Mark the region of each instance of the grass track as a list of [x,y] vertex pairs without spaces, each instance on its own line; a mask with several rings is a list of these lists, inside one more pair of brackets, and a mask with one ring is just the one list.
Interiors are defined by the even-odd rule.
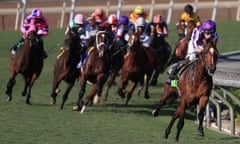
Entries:
[[[107,103],[103,106],[88,106],[86,112],[82,115],[76,112],[72,112],[71,109],[75,102],[78,91],[78,83],[75,85],[63,110],[59,111],[59,106],[61,99],[61,92],[58,98],[57,105],[53,107],[49,105],[51,86],[53,75],[53,64],[58,52],[58,48],[53,47],[58,43],[62,41],[64,37],[64,30],[51,30],[49,35],[45,40],[45,47],[48,51],[50,57],[46,59],[42,74],[35,84],[32,91],[31,106],[25,105],[25,98],[20,96],[23,85],[22,77],[18,75],[16,84],[14,88],[13,99],[12,103],[6,102],[4,90],[9,76],[9,48],[19,39],[21,35],[19,31],[0,31],[0,38],[1,45],[0,52],[0,63],[1,61],[0,73],[0,144],[80,144],[155,144],[164,143],[169,144],[173,144],[176,131],[176,124],[173,128],[168,140],[163,139],[165,129],[175,109],[176,105],[166,106],[162,109],[159,117],[155,118],[151,117],[151,109],[158,103],[160,95],[162,91],[162,84],[165,79],[166,75],[162,75],[159,79],[161,82],[158,87],[150,87],[151,100],[146,100],[141,96],[134,95],[129,104],[129,107],[123,107],[124,101],[115,96],[115,88],[111,90],[111,94]],[[194,117],[191,111],[188,111],[186,116],[185,125],[180,136],[180,143],[185,144],[207,144],[205,143],[214,144],[226,143],[231,144],[238,144],[240,141],[240,137],[234,137],[219,133],[205,128],[205,138],[200,138],[196,136],[197,125],[193,124]],[[239,36],[239,22],[222,22],[218,24],[218,30],[220,39],[218,46],[220,53],[237,50],[240,45]],[[177,38],[176,31],[170,31],[169,42],[173,46]],[[62,91],[65,87],[65,83],[61,83]],[[169,25],[170,29],[174,29],[174,25]]]

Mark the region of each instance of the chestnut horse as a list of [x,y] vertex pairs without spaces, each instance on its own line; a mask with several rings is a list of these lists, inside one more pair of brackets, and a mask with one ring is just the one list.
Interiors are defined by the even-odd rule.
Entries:
[[152,37],[152,43],[151,45],[153,49],[154,63],[154,71],[151,82],[149,83],[152,85],[157,85],[157,82],[159,74],[163,72],[167,66],[169,58],[171,54],[171,48],[167,41],[165,40],[163,36],[158,34],[154,29],[152,32],[151,39]]
[[6,90],[5,92],[7,96],[7,100],[10,101],[12,100],[12,91],[16,81],[15,78],[19,73],[23,76],[25,83],[24,88],[22,92],[22,96],[26,96],[27,95],[25,103],[28,104],[32,104],[30,103],[31,91],[32,87],[35,81],[39,76],[41,73],[43,66],[43,62],[42,53],[43,45],[40,43],[37,35],[35,26],[31,26],[30,31],[25,36],[25,38],[23,46],[17,52],[15,56],[11,55],[10,60],[10,78],[7,84]]
[[[93,99],[94,97],[94,103],[99,103],[103,88],[104,85],[109,75],[110,63],[109,64],[110,59],[109,55],[107,51],[106,44],[108,39],[107,34],[105,31],[98,31],[96,34],[96,38],[94,46],[89,48],[88,55],[88,56],[84,64],[83,68],[81,72],[80,89],[77,102],[76,101],[76,106],[72,107],[74,111],[79,111],[82,113],[84,112],[86,107]],[[87,81],[90,81],[92,84],[92,89],[89,95],[86,98],[85,103],[82,99],[85,93],[86,85]]]
[[127,96],[126,103],[124,104],[128,105],[128,103],[132,96],[132,94],[138,83],[143,84],[145,74],[147,76],[144,97],[149,100],[149,94],[148,89],[149,85],[149,81],[151,78],[152,73],[153,69],[149,63],[148,58],[146,52],[146,48],[143,47],[140,41],[139,36],[137,33],[133,32],[129,35],[128,45],[129,45],[127,52],[128,51],[124,58],[124,62],[121,71],[118,93],[120,97],[125,98],[125,95],[127,84],[129,80],[132,82],[129,91],[127,91]]
[[180,100],[180,103],[168,126],[165,131],[165,138],[167,138],[176,119],[180,118],[179,119],[177,126],[176,142],[177,140],[178,142],[180,133],[184,125],[184,121],[185,111],[190,105],[197,104],[199,105],[199,109],[198,118],[199,122],[198,131],[198,135],[204,136],[203,127],[203,122],[205,107],[208,102],[212,87],[213,87],[213,79],[212,77],[216,69],[217,60],[218,56],[218,51],[216,47],[216,42],[214,41],[208,42],[204,41],[204,50],[199,54],[199,58],[188,65],[182,73],[178,81],[179,85],[177,88],[172,88],[169,84],[165,84],[163,93],[160,102],[159,106],[153,110],[152,114],[156,116],[158,115],[161,107],[165,104],[167,99],[178,96]]
[[187,53],[188,47],[188,43],[191,38],[191,37],[193,30],[196,26],[195,22],[193,21],[185,22],[184,20],[180,20],[179,23],[178,29],[179,33],[184,32],[185,34],[185,36],[177,42],[177,43],[174,50],[173,49],[173,54],[171,59],[170,62],[170,63],[174,63],[180,60],[183,60],[185,57]]
[[50,104],[55,105],[57,96],[60,91],[59,86],[61,81],[63,80],[67,83],[67,87],[63,95],[61,107],[59,108],[63,109],[64,104],[68,97],[68,95],[74,85],[75,81],[79,76],[80,74],[79,69],[76,68],[78,63],[80,60],[80,56],[83,51],[83,50],[80,44],[80,39],[78,35],[77,31],[71,28],[68,28],[66,35],[64,47],[61,49],[61,53],[58,56],[55,63],[54,68],[54,74],[52,91],[51,96],[51,100]]

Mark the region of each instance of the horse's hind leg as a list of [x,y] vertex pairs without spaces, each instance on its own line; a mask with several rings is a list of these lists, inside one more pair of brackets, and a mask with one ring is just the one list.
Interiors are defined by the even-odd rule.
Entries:
[[81,77],[81,83],[80,90],[78,95],[78,99],[75,106],[71,109],[74,111],[79,111],[81,108],[83,102],[82,99],[84,95],[86,88],[86,84],[87,80],[86,82],[85,78]]
[[7,101],[11,101],[12,99],[12,92],[13,86],[14,86],[16,81],[15,78],[10,78],[7,84],[5,94],[6,92],[7,97]]
[[[63,109],[65,103],[68,98],[68,95],[72,88],[74,84],[74,81],[73,83],[69,83],[65,92],[62,98],[62,103],[60,107],[60,109]],[[55,103],[56,101],[56,96],[55,98]]]
[[97,93],[95,97],[94,98],[94,104],[99,104],[100,102],[100,98],[102,94],[103,87],[106,81],[107,81],[108,75],[104,74],[100,75],[97,79],[98,79],[97,82]]
[[24,87],[22,92],[22,96],[26,96],[28,87],[30,84],[30,79],[25,77],[24,78]]
[[108,81],[107,86],[107,87],[104,100],[106,102],[109,95],[109,91],[112,86],[113,83],[116,77],[116,73],[114,72],[113,72]]

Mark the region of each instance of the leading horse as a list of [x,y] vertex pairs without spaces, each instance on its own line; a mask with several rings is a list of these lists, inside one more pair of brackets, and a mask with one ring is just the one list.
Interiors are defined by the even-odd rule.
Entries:
[[41,73],[43,66],[44,62],[43,64],[42,52],[43,46],[39,41],[38,37],[36,33],[36,27],[32,25],[29,29],[28,33],[25,36],[25,38],[24,43],[21,49],[19,49],[15,56],[10,55],[10,77],[6,87],[6,91],[5,92],[7,96],[7,100],[10,101],[12,100],[12,91],[16,81],[15,78],[19,73],[22,74],[25,83],[24,88],[22,92],[22,96],[26,96],[27,95],[25,103],[28,104],[32,104],[30,103],[31,91],[32,87],[35,81],[39,76]]
[[[76,101],[76,106],[72,107],[74,111],[79,111],[82,113],[84,112],[87,105],[92,102],[93,98],[94,99],[94,103],[100,103],[100,98],[102,93],[103,87],[108,77],[109,73],[110,65],[109,60],[110,62],[110,57],[108,53],[107,46],[107,40],[108,42],[107,33],[104,31],[99,31],[96,33],[96,37],[95,44],[91,47],[89,48],[88,52],[88,56],[85,62],[81,72],[80,85],[80,89],[77,102]],[[92,84],[92,89],[90,93],[86,98],[85,103],[82,99],[84,95],[85,94],[87,81],[90,81]]]
[[67,87],[63,95],[62,102],[60,108],[61,109],[63,109],[64,104],[66,101],[68,97],[68,95],[74,85],[74,84],[76,80],[80,75],[79,69],[77,69],[77,65],[80,60],[80,56],[83,52],[83,49],[80,44],[80,38],[79,38],[77,30],[74,29],[69,27],[67,32],[66,35],[64,46],[61,50],[61,52],[58,56],[54,65],[54,74],[52,91],[51,96],[51,105],[55,105],[56,103],[56,98],[58,94],[60,91],[59,86],[61,81],[63,80],[67,83]]
[[147,99],[149,99],[149,93],[148,89],[149,85],[149,81],[151,77],[153,71],[152,67],[149,63],[149,61],[147,55],[147,51],[145,47],[143,47],[141,41],[140,43],[140,38],[138,33],[132,31],[129,36],[128,44],[129,46],[127,51],[128,51],[124,58],[124,62],[121,71],[120,81],[119,86],[118,93],[120,97],[125,98],[125,94],[127,85],[129,80],[132,82],[129,91],[127,91],[127,96],[126,103],[124,104],[128,105],[128,103],[132,96],[132,94],[138,83],[143,84],[144,82],[144,77],[146,74],[146,82],[144,96]]
[[203,122],[205,107],[208,102],[212,87],[213,87],[213,81],[212,77],[216,69],[217,60],[218,56],[218,51],[216,47],[216,40],[209,42],[204,41],[204,50],[199,54],[199,58],[188,65],[182,73],[179,79],[179,86],[176,88],[171,87],[169,84],[165,84],[163,93],[160,102],[159,106],[153,110],[152,114],[156,117],[159,113],[160,109],[166,102],[166,100],[172,97],[179,97],[180,103],[168,126],[165,131],[165,138],[167,138],[176,119],[180,118],[179,119],[177,126],[176,142],[177,140],[178,142],[180,133],[184,125],[184,121],[185,113],[186,108],[194,104],[198,104],[199,108],[198,118],[199,122],[198,131],[198,135],[204,136],[203,127]]

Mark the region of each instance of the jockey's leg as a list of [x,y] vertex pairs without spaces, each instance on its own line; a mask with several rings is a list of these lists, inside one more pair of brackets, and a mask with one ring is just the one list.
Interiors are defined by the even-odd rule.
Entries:
[[15,55],[17,50],[21,48],[24,43],[25,38],[24,37],[23,35],[16,44],[12,47],[11,46],[10,52],[11,50],[12,55]]

